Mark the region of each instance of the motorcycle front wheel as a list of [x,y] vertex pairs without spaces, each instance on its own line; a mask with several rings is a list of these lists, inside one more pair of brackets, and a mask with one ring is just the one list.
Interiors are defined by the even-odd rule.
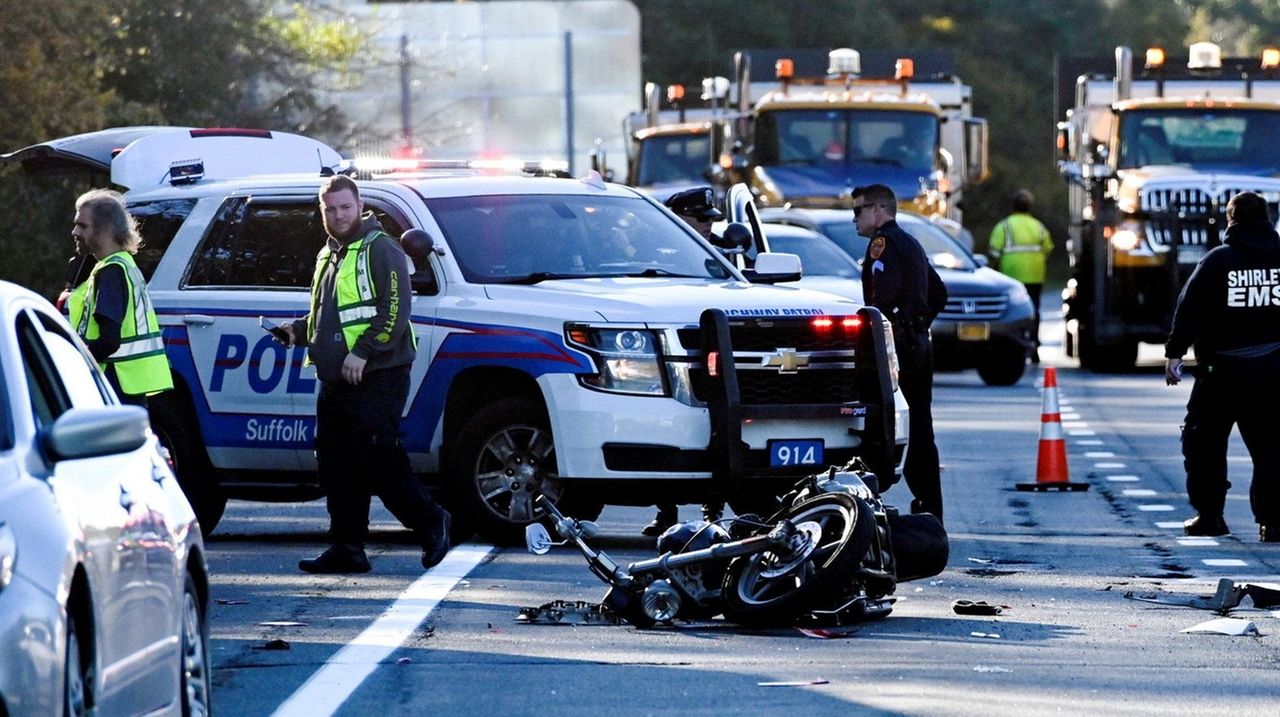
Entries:
[[789,509],[782,517],[798,526],[818,524],[817,539],[808,554],[787,556],[767,551],[734,559],[727,568],[723,585],[724,615],[730,621],[747,626],[784,625],[811,607],[829,591],[840,585],[868,553],[874,529],[874,519],[870,506],[854,496],[838,493],[826,493],[802,502]]

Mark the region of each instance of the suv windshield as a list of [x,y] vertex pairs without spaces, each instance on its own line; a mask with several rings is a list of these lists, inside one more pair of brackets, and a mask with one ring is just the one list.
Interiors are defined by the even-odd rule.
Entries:
[[697,241],[689,228],[649,202],[636,198],[563,195],[494,195],[431,199],[426,201],[466,279],[473,283],[533,283],[561,279],[618,277],[685,277],[705,279],[730,279],[730,270],[713,250]]

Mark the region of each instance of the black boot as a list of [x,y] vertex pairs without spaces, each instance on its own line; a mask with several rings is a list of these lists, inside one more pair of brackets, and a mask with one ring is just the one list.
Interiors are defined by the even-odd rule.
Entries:
[[365,573],[370,571],[371,567],[362,546],[353,544],[339,543],[332,546],[317,557],[304,559],[298,562],[298,567],[305,572],[317,574],[338,574]]
[[421,563],[424,569],[429,569],[440,563],[450,550],[451,546],[450,533],[452,521],[450,513],[441,506],[438,516],[431,520],[432,528],[425,537],[421,555]]
[[712,523],[719,521],[723,517],[724,501],[704,504],[702,507],[702,514],[703,520]]
[[1261,542],[1268,543],[1280,543],[1280,524],[1259,524],[1259,537]]
[[1230,531],[1221,515],[1210,515],[1200,514],[1183,522],[1184,534],[1191,536],[1221,536],[1228,535]]
[[668,528],[675,524],[678,518],[678,508],[673,504],[658,505],[658,511],[653,521],[642,529],[642,535],[649,537],[656,537],[662,534]]

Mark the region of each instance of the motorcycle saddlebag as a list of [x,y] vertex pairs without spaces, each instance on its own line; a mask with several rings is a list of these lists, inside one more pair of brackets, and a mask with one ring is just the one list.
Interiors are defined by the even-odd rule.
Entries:
[[934,576],[942,572],[946,567],[949,557],[949,541],[943,525],[934,515],[926,513],[901,515],[891,512],[887,515],[898,583]]

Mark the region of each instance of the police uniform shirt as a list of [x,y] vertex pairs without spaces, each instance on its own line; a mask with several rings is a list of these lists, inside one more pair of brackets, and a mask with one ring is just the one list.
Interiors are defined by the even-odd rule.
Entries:
[[1167,358],[1182,358],[1189,346],[1195,345],[1197,357],[1203,362],[1227,355],[1248,358],[1273,352],[1280,347],[1280,238],[1274,228],[1265,223],[1248,224],[1236,223],[1227,227],[1223,245],[1210,250],[1197,265],[1179,297],[1165,353]]
[[946,290],[919,243],[891,219],[880,227],[868,245],[862,268],[862,279],[865,302],[879,310],[892,322],[899,358],[906,363],[915,363],[922,358],[929,325],[945,305]]

